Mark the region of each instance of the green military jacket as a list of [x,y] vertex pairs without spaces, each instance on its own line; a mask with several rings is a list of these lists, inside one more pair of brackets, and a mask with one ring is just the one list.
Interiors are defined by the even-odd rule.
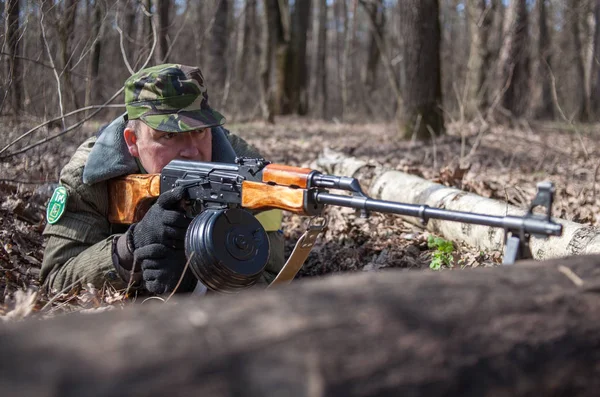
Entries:
[[[57,292],[69,289],[73,286],[93,284],[97,289],[109,285],[118,290],[127,289],[127,282],[120,277],[113,263],[112,252],[113,239],[126,231],[127,227],[111,224],[108,220],[108,194],[106,181],[86,185],[83,181],[84,167],[97,138],[93,137],[84,142],[76,151],[71,159],[62,170],[60,176],[60,184],[66,188],[68,196],[65,212],[56,223],[47,225],[43,233],[47,240],[40,278],[47,291]],[[283,239],[282,232],[273,226],[273,220],[271,216],[271,226],[266,228],[270,241],[271,254],[266,268],[261,279],[262,284],[271,282],[284,264]],[[257,151],[243,140],[232,134],[228,134],[227,138],[237,156],[258,157]]]

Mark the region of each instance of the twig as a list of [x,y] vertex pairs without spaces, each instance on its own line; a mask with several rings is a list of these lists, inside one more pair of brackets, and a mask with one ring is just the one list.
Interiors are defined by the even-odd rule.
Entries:
[[[121,108],[125,106],[124,104],[120,104],[114,105],[105,104],[103,105],[92,105],[72,111],[60,117],[48,120],[34,127],[23,134],[11,142],[0,150],[0,155],[6,151],[9,148],[18,142],[37,130],[42,127],[55,121],[61,120],[63,116],[66,117],[95,108],[101,109],[108,108]],[[10,156],[11,154],[0,158],[3,159]],[[87,119],[83,120],[86,121]]]
[[426,126],[431,136],[433,149],[433,166],[434,170],[437,170],[437,157],[436,138],[435,133],[432,128],[428,123]]
[[63,130],[65,128],[64,111],[62,102],[62,98],[60,78],[57,72],[46,36],[45,30],[43,22],[45,15],[42,11],[40,19],[40,25],[43,39],[48,55],[57,84],[59,104],[59,109],[61,116]]
[[168,47],[166,55],[165,54],[165,59],[169,59],[168,58],[180,34],[185,26],[190,14],[191,13],[184,13],[184,21],[182,22],[180,27],[176,33],[169,47]]
[[153,37],[153,42],[149,52],[148,56],[145,61],[141,68],[138,70],[144,69],[148,64],[152,58],[157,44],[157,34],[156,27],[153,20],[152,15],[146,8],[144,4],[141,1],[140,4],[142,11],[148,18],[149,16],[149,21],[152,29]]
[[587,161],[589,158],[589,154],[586,148],[580,133],[579,129],[574,126],[571,120],[568,119],[562,109],[558,101],[558,97],[556,89],[556,80],[552,70],[545,60],[549,73],[551,81],[552,91],[553,100],[555,105],[564,121],[572,127],[575,132],[578,139],[584,152],[585,158]]
[[592,196],[592,201],[595,201],[596,199],[596,185],[597,177],[600,166],[600,162],[596,165],[593,176]]
[[578,287],[579,287],[583,286],[584,282],[582,279],[569,268],[565,266],[561,265],[557,267],[557,270],[563,274],[568,278]]
[[14,179],[1,179],[0,177],[0,182],[14,183],[21,184],[35,184],[33,185],[40,184],[44,184],[48,183],[47,179],[46,181],[39,180],[41,181],[25,181]]
[[120,29],[118,21],[119,15],[119,10],[118,8],[115,14],[115,28],[119,34],[119,42],[122,58],[131,76],[135,73],[130,64],[127,58],[127,55],[124,47],[123,38],[123,32],[121,28]]
[[0,157],[0,160],[4,160],[6,159],[25,152],[33,148],[48,142],[55,139],[80,126],[86,121],[90,119],[98,113],[103,109],[113,100],[119,95],[120,95],[125,88],[120,88],[103,106],[99,106],[97,110],[86,117],[72,126],[64,130],[57,134],[37,142],[14,152],[9,153],[6,156]]
[[413,133],[411,137],[411,141],[410,145],[411,149],[412,147],[416,141],[417,132],[420,127],[421,120],[422,118],[422,114],[420,113],[418,113],[415,123],[415,125],[413,129]]
[[79,283],[85,278],[81,277],[61,290],[61,291],[56,294],[44,305],[40,311],[41,312],[42,312],[55,301],[60,297],[60,295],[71,289],[73,287]]
[[[48,142],[63,135],[72,130],[78,127],[105,108],[119,95],[123,92],[124,87],[119,90],[101,106],[91,106],[74,111],[68,114],[68,115],[72,114],[93,108],[98,108],[97,110],[74,125],[64,130],[64,119],[65,115],[62,114],[62,104],[61,107],[61,117],[42,124],[29,131],[23,136],[19,138],[0,151],[0,155],[9,147],[29,134],[44,125],[56,120],[63,119],[63,131],[53,136],[47,138],[14,152],[0,158],[0,160],[4,160],[8,158],[27,151],[33,148]],[[150,21],[153,33],[153,44],[150,51],[150,53],[140,69],[144,69],[151,59],[157,43],[156,29],[154,24],[151,19]],[[150,15],[144,7],[142,9],[146,15]],[[114,107],[118,106],[122,107],[124,105],[115,105]],[[56,75],[56,69],[54,68],[54,71]],[[60,94],[60,88],[59,90],[59,96]]]
[[[0,55],[7,56],[9,56],[27,61],[38,65],[47,68],[52,69],[52,66],[44,63],[40,61],[27,57],[18,55],[14,55],[4,52],[0,52]],[[72,75],[87,79],[87,76],[83,74],[76,72],[71,71]]]
[[190,256],[187,261],[179,280],[177,284],[172,292],[165,301],[165,303],[169,301],[174,294],[175,294],[181,283],[183,279],[195,252],[193,250]]
[[[73,73],[73,71],[85,58],[90,51],[91,51],[95,44],[99,39],[102,35],[102,28],[100,28],[99,32],[94,39],[87,49],[86,50],[84,45],[85,50],[80,54],[79,59],[79,60],[72,65],[70,69],[71,73]],[[102,17],[101,27],[105,22],[108,17],[109,13],[107,12],[106,12],[103,18]],[[111,8],[115,6],[117,3],[116,1],[107,11]],[[89,43],[89,39],[88,37],[88,41]],[[86,78],[87,80],[87,75]]]

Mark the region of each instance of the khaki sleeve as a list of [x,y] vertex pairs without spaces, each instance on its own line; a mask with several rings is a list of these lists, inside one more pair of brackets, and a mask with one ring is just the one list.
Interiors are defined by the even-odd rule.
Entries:
[[91,186],[83,184],[82,179],[83,168],[94,141],[90,139],[79,147],[70,161],[61,171],[60,184],[67,189],[68,196],[65,212],[55,224],[48,224],[43,233],[47,240],[40,277],[44,287],[51,291],[60,291],[75,284],[86,285],[90,283],[99,289],[108,283],[119,289],[126,287],[125,283],[118,275],[112,261],[112,244],[114,237],[111,233],[111,226],[107,219],[108,205],[108,196],[106,183],[102,182]]

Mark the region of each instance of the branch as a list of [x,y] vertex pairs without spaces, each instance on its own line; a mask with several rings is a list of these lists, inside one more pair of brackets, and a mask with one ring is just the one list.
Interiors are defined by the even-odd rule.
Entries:
[[367,20],[368,20],[370,29],[372,30],[379,52],[380,56],[384,60],[384,64],[389,83],[396,96],[398,103],[403,103],[402,95],[393,71],[391,68],[391,62],[387,54],[387,45],[385,40],[377,29],[376,23],[373,19],[371,14],[369,11],[365,0],[359,0],[360,5],[363,7],[368,16]]
[[[107,105],[123,92],[124,88],[121,88],[107,101],[102,106],[90,106],[71,112],[70,114],[87,110],[91,108],[97,108],[97,110],[67,129],[65,129],[59,133],[25,147],[17,151],[9,153],[6,156],[0,157],[0,162],[14,156],[25,152],[33,148],[53,140],[82,125],[86,121],[90,119],[106,107],[122,107],[125,105],[119,105],[109,106]],[[20,140],[35,130],[53,121],[51,120],[41,125],[36,127],[17,139],[16,141]],[[12,143],[1,150],[0,154],[13,144]],[[56,120],[61,118],[57,118]]]
[[[27,57],[18,55],[14,56],[11,54],[4,52],[0,52],[0,56],[9,56],[20,59],[25,60],[44,67],[47,68],[52,69],[52,66],[44,63],[40,61]],[[83,74],[77,72],[71,71],[72,75],[87,79],[87,76]]]
[[43,39],[49,58],[55,78],[57,82],[59,106],[60,113],[62,117],[61,117],[63,129],[65,128],[64,111],[62,101],[61,87],[60,78],[57,72],[51,53],[47,39],[43,22],[45,14],[42,10],[40,21],[40,25]]

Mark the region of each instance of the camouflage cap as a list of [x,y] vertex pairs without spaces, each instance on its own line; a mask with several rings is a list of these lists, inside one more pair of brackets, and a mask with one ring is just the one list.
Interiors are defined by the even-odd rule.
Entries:
[[225,120],[221,114],[210,108],[208,101],[208,96],[202,73],[198,67],[187,66],[175,64],[164,64],[144,69],[131,76],[125,83],[125,103],[129,120],[140,119],[156,130],[168,132],[185,132],[224,124]]

